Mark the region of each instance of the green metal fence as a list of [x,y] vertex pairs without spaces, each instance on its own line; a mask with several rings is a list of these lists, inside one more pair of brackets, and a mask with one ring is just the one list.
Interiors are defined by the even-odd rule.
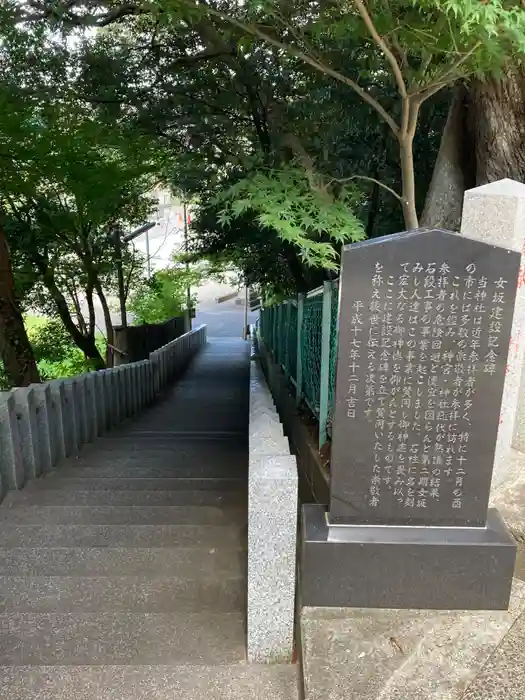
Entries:
[[297,404],[305,402],[319,422],[319,447],[323,446],[330,434],[334,399],[338,320],[338,281],[324,283],[323,287],[280,304],[261,309],[260,318],[260,332],[266,346],[271,352],[275,361],[281,366],[287,378],[295,388]]

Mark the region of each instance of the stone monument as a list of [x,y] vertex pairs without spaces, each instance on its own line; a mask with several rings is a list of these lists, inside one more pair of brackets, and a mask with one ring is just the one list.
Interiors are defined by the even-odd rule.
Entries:
[[488,509],[488,503],[520,260],[518,252],[440,230],[416,230],[348,246],[344,249],[340,288],[338,356],[331,464],[330,507],[311,505],[304,506],[301,563],[301,604],[307,606],[455,609],[505,609],[508,605],[516,548],[496,510]]

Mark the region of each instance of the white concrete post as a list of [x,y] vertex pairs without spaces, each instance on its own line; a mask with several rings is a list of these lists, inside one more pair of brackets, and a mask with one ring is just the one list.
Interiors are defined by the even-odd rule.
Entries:
[[42,472],[40,449],[38,437],[37,407],[35,400],[34,390],[28,386],[14,389],[11,393],[13,397],[18,425],[18,432],[20,440],[22,459],[26,478],[30,479],[37,478]]
[[114,390],[113,369],[106,369],[101,372],[103,378],[105,401],[105,427],[108,431],[115,422],[114,413]]
[[79,448],[88,441],[87,410],[87,401],[85,375],[80,375],[71,379],[73,387],[73,393],[75,409],[75,413],[77,420],[77,444]]
[[63,408],[62,422],[65,427],[67,457],[75,454],[78,450],[80,442],[80,414],[78,404],[78,394],[76,382],[70,378],[65,380],[57,380],[63,383],[65,398],[65,405]]
[[103,370],[93,373],[94,381],[94,388],[97,418],[96,435],[99,436],[103,434],[106,430],[107,410],[106,406],[105,379],[103,372]]
[[68,406],[65,388],[63,380],[52,380],[49,384],[51,395],[53,413],[56,417],[57,455],[57,461],[59,462],[71,454],[71,446],[73,442],[73,438],[71,426],[72,424],[72,419],[68,410]]
[[86,407],[86,442],[91,442],[98,436],[98,422],[96,398],[96,385],[95,372],[90,372],[80,376],[84,383]]
[[38,440],[40,452],[41,467],[43,472],[49,472],[58,462],[60,458],[60,447],[59,449],[61,427],[59,424],[61,420],[60,413],[56,410],[55,399],[53,398],[50,384],[47,383],[43,384],[31,384],[34,393],[37,410]]
[[116,367],[111,370],[111,384],[112,406],[112,425],[119,425],[123,419],[123,392],[120,368]]
[[14,398],[10,392],[2,392],[0,395],[0,471],[3,487],[5,489],[22,489],[26,480],[23,463],[15,404]]
[[[505,179],[469,190],[465,194],[461,230],[461,235],[487,243],[513,250],[522,254],[522,264],[519,277],[512,328],[507,368],[502,399],[500,422],[496,446],[492,484],[492,491],[504,481],[508,471],[509,457],[520,400],[520,382],[523,369],[525,342],[525,285],[523,261],[523,254],[525,243],[525,184]],[[525,385],[523,391],[522,404],[525,399]]]

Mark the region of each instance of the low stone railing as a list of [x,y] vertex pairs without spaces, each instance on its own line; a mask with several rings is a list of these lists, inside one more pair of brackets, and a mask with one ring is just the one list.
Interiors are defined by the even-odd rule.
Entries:
[[153,403],[164,388],[181,373],[193,356],[206,342],[206,326],[202,326],[181,336],[150,354],[149,359],[64,379],[60,379],[0,393],[0,500],[8,489],[21,489],[27,481],[51,470],[63,460],[77,453],[83,446]]
[[298,482],[296,458],[290,454],[290,448],[258,360],[252,358],[250,372],[249,443],[248,585],[247,646],[249,662],[279,663],[292,661],[294,644],[294,623],[298,498]]

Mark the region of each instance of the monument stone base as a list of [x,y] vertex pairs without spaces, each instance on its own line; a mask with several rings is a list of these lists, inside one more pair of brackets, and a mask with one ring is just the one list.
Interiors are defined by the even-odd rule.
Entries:
[[340,608],[302,608],[300,615],[302,661],[305,700],[472,700],[523,700],[525,679],[525,582],[514,579],[508,611],[455,611]]
[[465,527],[357,525],[330,525],[326,508],[321,505],[304,505],[302,518],[301,585],[301,606],[332,607],[464,610],[504,610],[508,607],[516,554],[516,545],[496,510],[489,508],[486,527]]

